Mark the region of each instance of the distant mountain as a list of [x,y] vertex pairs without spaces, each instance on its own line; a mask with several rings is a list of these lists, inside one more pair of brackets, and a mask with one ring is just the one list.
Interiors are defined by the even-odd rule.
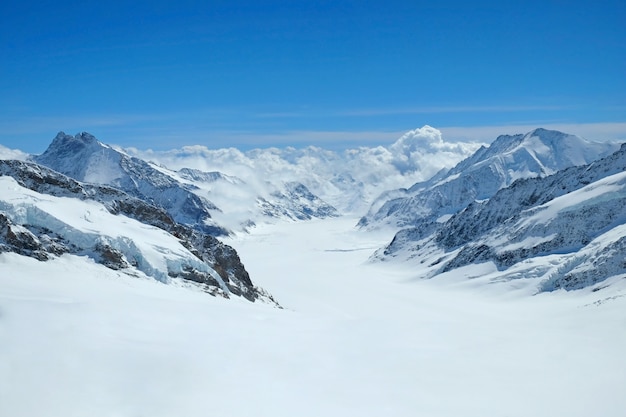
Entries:
[[[388,260],[394,258],[419,260],[428,277],[432,277],[479,263],[492,263],[496,269],[490,276],[495,281],[536,278],[542,280],[538,285],[538,291],[548,291],[561,288],[572,290],[595,285],[611,277],[626,275],[626,161],[626,143],[616,152],[590,164],[566,168],[548,176],[518,179],[509,186],[502,188],[487,200],[475,201],[445,220],[428,224],[424,220],[417,226],[400,230],[389,245],[375,254],[374,259]],[[582,161],[583,155],[576,148],[566,155],[554,151],[556,146],[551,148],[553,155],[543,153],[542,167],[546,166],[545,161],[560,161],[552,166]],[[539,146],[546,143],[546,131],[534,132],[530,138]],[[510,144],[503,149],[511,149],[514,142],[524,143],[527,138],[509,137]],[[551,132],[547,137],[559,140],[564,137]],[[467,168],[477,164],[465,164]]]
[[285,217],[295,220],[309,220],[313,218],[323,218],[340,216],[338,212],[335,208],[311,193],[307,187],[300,183],[296,182],[288,182],[284,184],[284,189],[275,191],[271,193],[271,201],[261,197],[257,200],[260,207],[265,215],[278,218]]
[[195,283],[209,293],[226,297],[241,296],[251,301],[257,300],[275,303],[269,294],[254,285],[234,249],[222,243],[212,236],[195,228],[178,223],[165,210],[113,187],[80,182],[40,165],[18,160],[0,160],[0,252],[10,251],[44,261],[67,253],[88,257],[109,268],[119,270],[132,275],[142,274],[166,283],[176,279]]
[[218,209],[212,202],[194,193],[193,188],[178,181],[143,160],[133,157],[100,142],[93,136],[85,132],[72,136],[60,132],[43,154],[32,158],[34,162],[51,168],[79,181],[96,184],[109,185],[124,191],[131,195],[163,208],[178,222],[213,235],[223,235],[229,232],[215,223],[212,219],[210,211]]
[[198,196],[215,201],[219,204],[221,211],[212,213],[214,221],[227,229],[234,230],[245,230],[259,222],[281,220],[309,220],[315,218],[335,217],[340,215],[337,209],[309,191],[307,187],[300,183],[277,179],[271,181],[257,181],[249,183],[235,176],[227,175],[217,171],[207,172],[195,169],[183,168],[177,171],[173,171],[161,166],[160,170],[189,187]]
[[447,172],[440,172],[428,181],[417,183],[408,189],[401,189],[385,193],[374,202],[367,214],[360,219],[359,227],[374,228],[382,226],[403,227],[419,227],[431,228],[436,222],[443,222],[475,201],[489,199],[500,189],[508,186],[518,179],[546,176],[568,167],[587,164],[618,149],[618,144],[592,142],[577,136],[543,129],[536,129],[524,135],[500,136],[488,147],[481,147],[473,155],[459,163]]
[[205,172],[200,170],[188,168],[184,168],[177,171],[181,178],[194,182],[207,183],[213,183],[219,181],[223,181],[228,182],[235,185],[243,184],[244,182],[238,178],[226,175],[220,172],[215,171],[209,172]]

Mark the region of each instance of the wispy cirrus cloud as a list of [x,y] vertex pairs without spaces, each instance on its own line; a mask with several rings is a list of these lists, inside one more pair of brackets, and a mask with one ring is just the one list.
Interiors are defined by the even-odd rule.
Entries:
[[[292,146],[303,147],[311,145],[336,149],[364,146],[388,145],[410,130],[429,123],[442,132],[444,140],[454,142],[474,142],[489,143],[502,134],[524,133],[539,127],[558,130],[596,140],[611,140],[626,141],[626,123],[619,119],[609,122],[574,123],[560,120],[559,106],[462,106],[434,107],[317,111],[306,109],[262,113],[250,108],[228,108],[184,110],[138,113],[103,113],[30,115],[26,109],[17,109],[0,117],[0,145],[33,153],[42,152],[60,129],[72,134],[86,130],[107,143],[140,148],[170,149],[188,145],[201,144],[213,148],[238,147],[243,149]],[[505,119],[517,119],[506,113],[526,110],[530,113],[525,121],[482,123],[478,120],[498,120],[489,116],[489,112],[499,112],[506,115]],[[468,113],[469,117],[438,117],[438,112]],[[404,113],[407,117],[390,121],[383,116]],[[487,117],[475,117],[470,112],[483,112]],[[366,120],[373,115],[380,115],[382,119]],[[424,117],[412,117],[412,113],[422,112]],[[450,120],[459,120],[458,124],[449,123]],[[322,122],[315,117],[329,119]],[[553,109],[556,113],[546,114]]]
[[523,105],[515,106],[487,105],[485,106],[431,106],[415,107],[395,108],[361,109],[342,111],[335,114],[338,116],[367,116],[365,117],[376,116],[404,115],[417,114],[443,114],[466,113],[506,113],[536,111],[556,111],[574,108],[573,106],[555,105]]
[[[184,144],[204,144],[212,148],[233,147],[244,149],[276,147],[300,147],[315,146],[334,150],[364,147],[389,146],[411,130],[298,130],[294,129],[267,133],[243,130],[205,131],[181,131],[174,133],[153,131],[143,139],[140,131],[134,136],[138,147],[146,143],[159,144],[161,149],[168,148],[167,143],[171,144],[170,148],[180,147]],[[626,123],[538,123],[534,124],[514,124],[471,126],[450,126],[436,127],[442,133],[442,140],[448,143],[490,143],[500,135],[526,133],[540,127],[577,135],[596,141],[626,141]]]
[[13,134],[18,135],[43,132],[47,132],[52,129],[75,128],[79,126],[85,126],[85,128],[125,126],[153,121],[160,118],[156,115],[122,114],[94,114],[90,115],[63,115],[35,116],[21,117],[9,119],[0,119],[0,130],[5,134]]
[[263,119],[314,118],[368,117],[385,116],[414,115],[443,114],[476,113],[504,113],[552,111],[560,111],[574,109],[576,106],[568,105],[470,105],[466,106],[434,106],[400,107],[364,108],[346,109],[328,109],[324,110],[314,109],[305,109],[290,111],[262,112],[253,113],[253,117]]

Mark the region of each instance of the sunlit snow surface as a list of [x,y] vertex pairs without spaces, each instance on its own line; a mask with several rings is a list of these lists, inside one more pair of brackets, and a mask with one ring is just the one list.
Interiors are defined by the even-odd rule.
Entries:
[[372,251],[390,240],[391,235],[354,232],[354,217],[260,226],[247,235],[228,240],[240,253],[255,283],[270,289],[285,310],[235,299],[225,300],[196,291],[111,271],[86,259],[68,255],[43,263],[11,253],[0,254],[0,416],[153,416],[623,416],[626,409],[626,281],[616,276],[604,290],[558,291],[532,296],[531,286],[522,286],[519,280],[492,284],[480,278],[491,267],[473,265],[434,280],[416,280],[416,266],[367,263]]
[[60,234],[71,244],[84,248],[91,248],[100,243],[105,243],[120,251],[128,259],[132,259],[137,265],[136,269],[162,282],[169,281],[168,272],[178,273],[189,267],[209,273],[225,288],[225,285],[217,273],[191,253],[176,237],[156,227],[147,225],[131,218],[111,214],[102,204],[95,201],[82,201],[74,198],[58,197],[33,191],[20,186],[12,177],[0,176],[0,210],[17,224],[27,224],[33,226],[44,227]]

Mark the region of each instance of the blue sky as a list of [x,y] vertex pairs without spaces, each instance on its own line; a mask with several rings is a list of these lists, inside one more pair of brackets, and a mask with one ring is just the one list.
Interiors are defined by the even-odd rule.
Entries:
[[498,133],[518,133],[537,126],[560,127],[592,139],[626,138],[626,3],[622,1],[438,1],[214,1],[77,1],[1,2],[0,13],[0,145],[35,153],[41,153],[60,129],[72,134],[87,130],[106,143],[163,150],[197,143],[212,148],[231,146],[242,148],[315,145],[334,148],[390,143],[399,133],[427,124],[442,129],[446,138],[493,140]]

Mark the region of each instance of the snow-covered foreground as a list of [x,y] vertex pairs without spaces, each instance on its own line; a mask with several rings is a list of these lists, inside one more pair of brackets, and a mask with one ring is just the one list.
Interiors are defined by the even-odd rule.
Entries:
[[530,296],[528,288],[513,289],[509,283],[487,285],[479,280],[468,281],[459,276],[429,281],[415,281],[415,272],[386,264],[367,264],[368,255],[391,238],[353,231],[356,219],[341,219],[261,226],[248,235],[228,241],[237,249],[255,282],[269,290],[286,309],[282,310],[237,299],[227,300],[145,278],[132,278],[71,255],[45,263],[13,254],[0,254],[0,416],[132,416],[556,416],[622,416],[626,407],[626,287],[623,280],[601,291],[559,292]]

